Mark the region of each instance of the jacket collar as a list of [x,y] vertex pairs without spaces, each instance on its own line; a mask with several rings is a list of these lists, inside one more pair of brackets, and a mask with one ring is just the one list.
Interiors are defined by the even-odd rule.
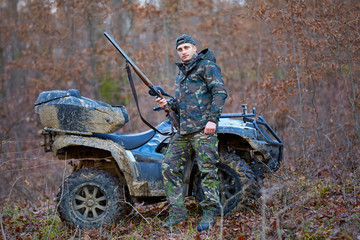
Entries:
[[186,75],[187,74],[193,69],[194,69],[194,68],[200,60],[201,60],[202,56],[203,55],[199,54],[197,56],[188,62],[184,63],[185,62],[177,63],[176,64],[181,71]]
[[190,71],[194,69],[198,62],[199,62],[202,60],[209,60],[215,63],[216,63],[216,59],[213,53],[210,49],[204,49],[194,58],[193,59],[186,63],[180,62],[182,63],[176,63],[176,64],[181,71],[182,71],[184,75],[187,75]]

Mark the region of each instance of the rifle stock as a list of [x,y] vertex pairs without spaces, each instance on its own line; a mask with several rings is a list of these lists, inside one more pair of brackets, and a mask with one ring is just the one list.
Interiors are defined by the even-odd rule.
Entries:
[[[153,84],[152,83],[146,76],[135,64],[127,55],[118,45],[112,37],[106,32],[103,33],[106,37],[119,52],[125,59],[146,86],[150,89],[160,98],[164,98],[161,93],[160,93],[155,89]],[[175,114],[166,104],[164,109],[167,113],[171,121],[176,129],[179,130],[180,128],[180,124]]]

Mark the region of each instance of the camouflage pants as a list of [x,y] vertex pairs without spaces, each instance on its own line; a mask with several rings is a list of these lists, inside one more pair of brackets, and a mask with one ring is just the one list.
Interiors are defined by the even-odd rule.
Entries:
[[162,172],[164,180],[164,185],[165,191],[172,213],[176,215],[185,215],[187,212],[184,204],[183,181],[183,176],[184,168],[189,160],[193,152],[195,152],[195,156],[201,174],[202,182],[201,187],[204,194],[204,200],[199,204],[204,208],[208,208],[219,204],[219,195],[218,191],[219,187],[219,182],[217,172],[217,167],[214,165],[219,162],[218,143],[217,134],[206,135],[202,132],[192,134],[184,135],[176,133],[172,138],[168,148],[165,153],[162,168]]

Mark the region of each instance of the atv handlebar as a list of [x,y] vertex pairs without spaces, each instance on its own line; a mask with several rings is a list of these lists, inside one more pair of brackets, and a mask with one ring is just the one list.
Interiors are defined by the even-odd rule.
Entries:
[[255,117],[256,115],[256,110],[257,109],[253,108],[253,112],[252,113],[248,113],[247,106],[247,104],[242,104],[243,113],[222,113],[220,117],[221,118],[238,118],[251,117]]

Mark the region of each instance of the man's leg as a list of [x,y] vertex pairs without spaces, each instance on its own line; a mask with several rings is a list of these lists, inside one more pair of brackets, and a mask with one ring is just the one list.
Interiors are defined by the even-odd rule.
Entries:
[[197,227],[197,231],[207,230],[210,226],[214,225],[215,208],[220,204],[219,193],[219,182],[216,164],[220,161],[218,150],[218,143],[217,134],[207,135],[200,133],[195,135],[191,142],[194,149],[197,155],[196,156],[198,166],[201,173],[202,182],[201,187],[203,191],[205,199],[200,203],[203,209],[203,217],[201,223]]
[[162,174],[163,176],[165,193],[170,207],[169,217],[168,221],[164,225],[165,227],[169,227],[178,223],[186,219],[187,217],[187,210],[184,203],[183,186],[183,179],[182,175],[186,162],[189,158],[190,144],[187,138],[182,136],[179,134],[175,134],[172,138],[170,143],[164,155],[164,159],[162,165]]

